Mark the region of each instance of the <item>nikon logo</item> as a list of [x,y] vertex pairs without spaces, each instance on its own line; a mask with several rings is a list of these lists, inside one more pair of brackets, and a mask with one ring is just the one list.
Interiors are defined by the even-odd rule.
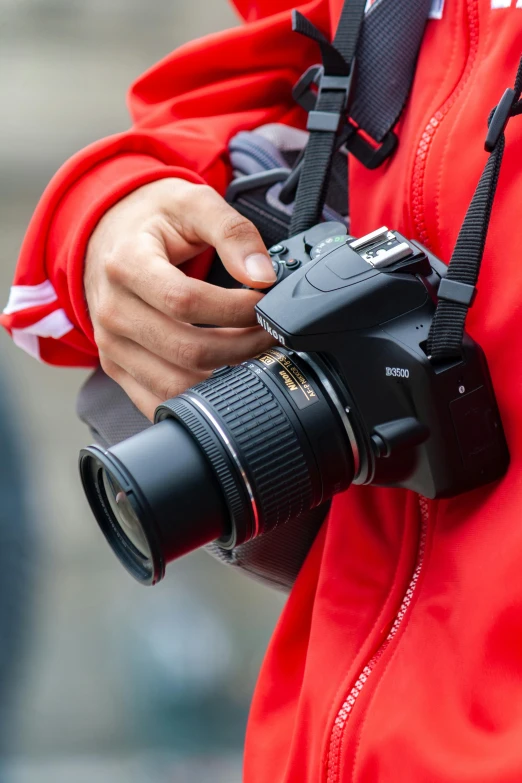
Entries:
[[268,321],[258,313],[256,313],[258,323],[262,326],[265,331],[266,331],[280,343],[283,345],[286,345],[285,338],[270,325]]
[[286,371],[282,370],[279,373],[285,384],[290,391],[298,391],[298,386]]

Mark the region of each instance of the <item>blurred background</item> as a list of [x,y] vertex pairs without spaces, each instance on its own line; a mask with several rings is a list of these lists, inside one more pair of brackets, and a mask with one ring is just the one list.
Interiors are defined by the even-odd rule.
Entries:
[[[231,572],[202,552],[171,566],[166,580],[154,589],[143,588],[126,576],[102,538],[85,504],[77,473],[77,452],[90,436],[74,416],[75,396],[86,373],[42,366],[15,348],[2,332],[0,346],[0,783],[208,783],[240,783],[241,751],[248,706],[264,650],[283,603],[282,596]],[[6,303],[14,265],[27,222],[47,181],[66,158],[90,141],[126,128],[125,92],[132,79],[185,40],[238,23],[224,0],[0,0],[0,301]]]

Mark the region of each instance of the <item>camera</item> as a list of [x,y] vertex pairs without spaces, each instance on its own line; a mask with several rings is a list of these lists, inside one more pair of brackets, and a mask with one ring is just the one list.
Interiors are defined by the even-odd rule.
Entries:
[[358,239],[348,236],[344,224],[326,222],[269,249],[278,280],[256,307],[258,323],[276,340],[277,346],[238,366],[218,368],[209,379],[157,407],[154,426],[107,450],[94,446],[80,452],[80,470],[85,492],[101,529],[123,565],[139,581],[151,585],[163,577],[168,562],[211,541],[228,550],[303,515],[353,484],[408,488],[428,498],[451,497],[499,479],[507,470],[509,455],[484,353],[478,344],[465,333],[461,359],[435,363],[428,354],[428,336],[437,303],[437,291],[447,267],[420,244],[384,227]]

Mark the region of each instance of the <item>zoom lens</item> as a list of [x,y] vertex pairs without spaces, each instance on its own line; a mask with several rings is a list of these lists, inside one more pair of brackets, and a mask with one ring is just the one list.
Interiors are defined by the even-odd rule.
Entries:
[[239,366],[216,371],[212,377],[156,409],[156,425],[106,451],[93,446],[80,454],[80,469],[87,497],[105,536],[127,570],[141,582],[152,584],[162,578],[167,562],[216,539],[221,547],[229,549],[306,513],[349,486],[358,470],[357,439],[349,424],[334,381],[318,357],[299,356],[282,348],[275,348]]

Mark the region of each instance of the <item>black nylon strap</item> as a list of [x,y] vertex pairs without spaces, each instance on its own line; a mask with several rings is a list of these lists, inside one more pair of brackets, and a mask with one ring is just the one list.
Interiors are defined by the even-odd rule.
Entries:
[[[378,166],[393,152],[397,140],[392,131],[403,109],[410,90],[419,49],[432,0],[377,0],[365,17],[366,0],[345,0],[336,35],[332,43],[299,12],[294,11],[293,20],[294,30],[316,41],[320,46],[323,62],[318,84],[319,90],[315,105],[309,112],[310,141],[302,163],[290,233],[299,233],[320,220],[338,131],[345,124],[348,107],[352,120],[346,142],[350,151],[370,168]],[[360,128],[382,146],[376,150],[359,133]],[[356,58],[358,67],[356,90],[351,90]],[[338,77],[337,90],[332,77]],[[311,103],[304,95],[303,105]],[[342,77],[346,79],[343,90]]]
[[463,222],[448,269],[446,279],[442,281],[439,291],[439,299],[427,344],[428,355],[435,361],[458,359],[462,354],[462,343],[468,309],[473,304],[475,288],[480,271],[505,145],[504,131],[509,118],[522,113],[522,58],[518,70],[514,90],[507,90],[497,108],[491,112],[488,122],[488,134],[485,147],[490,154]]
[[345,62],[351,68],[358,44],[366,6],[366,2],[357,0],[345,0],[343,8],[334,39],[333,44],[335,48],[342,56]]
[[293,26],[295,30],[317,41],[321,48],[324,72],[322,76],[315,108],[309,115],[310,138],[305,153],[290,228],[290,235],[300,233],[319,221],[323,210],[337,135],[345,116],[350,95],[356,47],[364,17],[366,0],[347,0],[344,5],[337,32],[332,45],[305,17],[295,10],[293,14]]
[[[351,41],[347,42],[345,50],[348,53],[346,57],[341,49],[336,46],[336,40],[332,43],[303,15],[298,11],[294,11],[292,19],[293,23],[293,31],[305,36],[317,42],[320,47],[325,72],[331,75],[348,75],[351,61],[354,55],[355,47],[352,48],[352,55],[350,52]],[[344,13],[348,6],[355,8],[349,3],[345,3],[343,11],[344,23],[353,24],[357,25],[357,31],[360,28],[364,7],[363,7],[360,21],[352,13],[349,17]],[[358,2],[359,7],[365,3]]]
[[[302,232],[320,221],[325,201],[332,161],[335,148],[336,132],[320,131],[311,131],[306,150],[298,186],[290,228],[290,236]],[[326,93],[318,103],[318,110],[335,114],[340,114],[344,105],[344,96],[336,93]]]

